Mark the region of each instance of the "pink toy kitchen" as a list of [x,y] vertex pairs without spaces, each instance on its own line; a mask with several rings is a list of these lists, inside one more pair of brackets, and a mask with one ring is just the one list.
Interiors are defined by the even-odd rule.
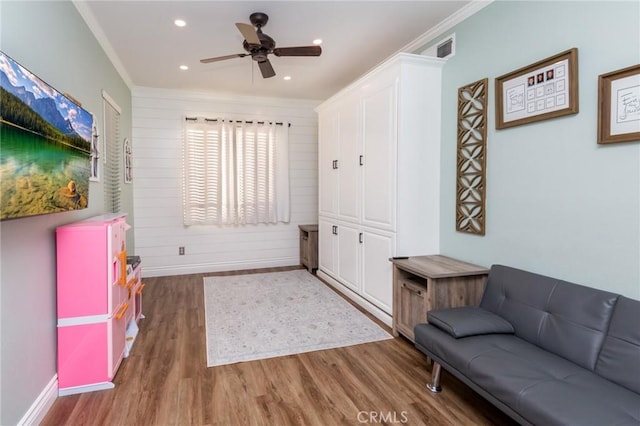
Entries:
[[141,260],[135,256],[127,256],[126,243],[126,233],[129,228],[124,214],[111,214],[94,217],[56,228],[57,254],[58,378],[60,396],[113,388],[113,380],[123,359],[129,355],[138,332],[138,322],[142,317],[142,293],[144,285],[141,280]]

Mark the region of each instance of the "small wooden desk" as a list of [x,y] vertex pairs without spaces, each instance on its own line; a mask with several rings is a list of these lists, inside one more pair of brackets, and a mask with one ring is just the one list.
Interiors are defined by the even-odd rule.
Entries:
[[470,305],[478,305],[483,294],[489,269],[440,255],[410,257],[406,259],[390,259],[394,266],[393,273],[393,313],[392,330],[394,336],[403,335],[414,343],[414,328],[417,324],[427,322],[426,315],[429,310]]

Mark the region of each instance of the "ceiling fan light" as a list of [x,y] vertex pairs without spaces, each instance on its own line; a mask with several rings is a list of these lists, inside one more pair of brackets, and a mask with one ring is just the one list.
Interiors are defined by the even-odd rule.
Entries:
[[185,27],[187,22],[181,19],[176,19],[174,22],[175,25],[179,27]]
[[290,76],[285,76],[284,75],[283,80],[288,81],[292,79],[292,77]]
[[179,68],[184,71],[184,70],[188,70],[190,68],[186,65],[180,65]]
[[314,39],[312,43],[315,45],[321,45],[323,41],[322,39],[318,38],[316,39]]

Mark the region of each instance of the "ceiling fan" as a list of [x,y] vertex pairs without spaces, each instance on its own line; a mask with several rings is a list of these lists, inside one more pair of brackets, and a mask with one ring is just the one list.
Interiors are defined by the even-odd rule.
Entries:
[[322,52],[321,46],[310,46],[288,47],[276,48],[276,43],[272,38],[262,32],[262,29],[266,24],[269,18],[265,13],[257,12],[250,15],[251,24],[241,23],[236,23],[236,26],[244,37],[243,46],[248,53],[241,53],[209,58],[200,60],[201,63],[210,63],[240,57],[251,56],[253,60],[257,62],[263,78],[269,78],[275,76],[275,72],[268,58],[268,54],[273,54],[279,57],[284,56],[320,56]]

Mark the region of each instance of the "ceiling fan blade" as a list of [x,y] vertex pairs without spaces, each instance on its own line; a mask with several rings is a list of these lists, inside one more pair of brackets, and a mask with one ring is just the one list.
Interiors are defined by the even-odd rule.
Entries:
[[211,63],[234,58],[239,57],[244,57],[248,55],[240,52],[239,54],[235,54],[223,56],[209,58],[203,59],[200,60],[201,63]]
[[322,48],[319,46],[302,46],[298,47],[289,47],[277,48],[273,49],[273,53],[277,56],[320,56],[322,52]]
[[275,72],[269,60],[265,60],[267,61],[258,62],[258,65],[262,74],[263,78],[269,78],[275,76]]
[[244,23],[235,23],[236,26],[243,36],[247,43],[257,45],[261,45],[261,42],[257,35],[256,31],[252,25]]

